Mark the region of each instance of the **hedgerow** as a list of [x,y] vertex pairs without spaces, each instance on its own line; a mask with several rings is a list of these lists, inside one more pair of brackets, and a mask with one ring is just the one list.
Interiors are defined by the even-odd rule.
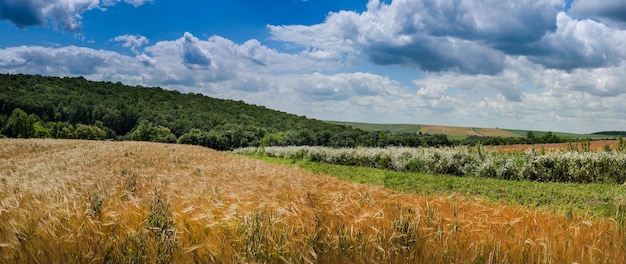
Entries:
[[236,153],[251,155],[260,155],[288,159],[296,159],[340,165],[361,166],[398,171],[404,171],[463,176],[483,177],[510,180],[528,180],[544,182],[605,183],[623,183],[626,179],[626,152],[589,152],[557,151],[545,153],[530,150],[523,153],[504,153],[482,149],[481,147],[419,148],[396,147],[376,148],[344,148],[306,147],[281,147],[247,148],[237,149]]

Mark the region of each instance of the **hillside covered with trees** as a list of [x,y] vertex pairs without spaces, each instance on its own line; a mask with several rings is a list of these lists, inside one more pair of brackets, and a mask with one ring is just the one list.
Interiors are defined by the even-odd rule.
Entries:
[[65,78],[17,74],[0,74],[0,131],[4,136],[19,138],[60,138],[137,140],[201,145],[221,150],[252,146],[308,145],[345,147],[401,145],[406,146],[442,146],[452,144],[445,135],[421,135],[415,134],[393,135],[382,132],[367,132],[349,127],[331,124],[317,120],[273,110],[239,101],[217,99],[198,94],[184,94],[159,88],[133,87],[119,83],[89,81],[82,78]]
[[155,87],[128,86],[121,83],[89,81],[81,77],[49,77],[37,75],[11,74],[0,74],[0,137],[25,138],[56,138],[101,140],[105,139],[147,141],[200,145],[220,150],[230,150],[241,147],[302,145],[339,147],[432,146],[473,145],[477,144],[494,145],[548,143],[558,143],[566,140],[550,132],[536,137],[530,130],[525,137],[494,137],[470,136],[463,140],[450,140],[446,135],[383,131],[368,131],[299,116],[237,101],[212,98],[199,94],[178,92]]

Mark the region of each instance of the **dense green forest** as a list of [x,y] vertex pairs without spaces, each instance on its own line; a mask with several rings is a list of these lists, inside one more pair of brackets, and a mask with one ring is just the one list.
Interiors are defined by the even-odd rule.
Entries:
[[564,141],[552,134],[535,137],[531,135],[525,138],[499,138],[471,137],[463,141],[450,140],[444,135],[423,135],[415,133],[393,133],[381,131],[367,131],[328,123],[237,101],[211,98],[204,95],[137,86],[133,87],[119,83],[89,81],[81,77],[73,78],[48,77],[36,75],[10,74],[0,74],[0,133],[6,137],[25,138],[57,138],[135,140],[202,145],[220,150],[228,150],[241,147],[260,146],[311,145],[338,147],[371,146],[447,146],[459,144],[475,144],[479,141],[487,145],[559,142]]
[[407,145],[450,145],[445,135],[429,135],[395,136],[374,132],[366,132],[348,127],[330,124],[317,120],[273,110],[239,101],[217,99],[193,93],[184,94],[159,88],[133,87],[117,83],[88,81],[81,77],[73,78],[46,77],[37,75],[22,75],[0,74],[0,126],[2,134],[9,137],[21,137],[138,140],[202,145],[221,150],[252,146],[287,145],[312,145],[346,147],[353,146],[384,146],[392,143]]

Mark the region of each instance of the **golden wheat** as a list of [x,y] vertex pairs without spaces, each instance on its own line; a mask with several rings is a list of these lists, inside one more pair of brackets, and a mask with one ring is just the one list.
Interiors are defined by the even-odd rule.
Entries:
[[8,263],[66,262],[73,263],[128,263],[207,262],[220,263],[243,262],[270,262],[323,263],[334,262],[377,263],[383,262],[448,263],[620,263],[624,261],[626,247],[623,227],[610,219],[591,219],[561,215],[514,206],[502,206],[454,197],[440,197],[399,194],[381,188],[364,186],[306,172],[299,169],[274,165],[200,147],[136,142],[107,142],[51,140],[12,140],[0,140],[0,261]]

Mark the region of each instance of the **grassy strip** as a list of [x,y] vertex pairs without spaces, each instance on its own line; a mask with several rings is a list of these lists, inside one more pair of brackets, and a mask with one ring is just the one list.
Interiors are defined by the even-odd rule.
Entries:
[[489,200],[490,202],[524,206],[533,208],[553,210],[569,214],[575,213],[581,215],[623,218],[626,207],[626,187],[621,185],[606,184],[547,183],[528,181],[513,181],[471,177],[461,177],[445,175],[432,175],[420,173],[400,172],[369,168],[338,165],[255,156],[248,156],[277,164],[295,165],[311,172],[330,175],[341,179],[365,184],[382,186],[396,191],[429,195],[461,196],[470,199],[476,198]]

